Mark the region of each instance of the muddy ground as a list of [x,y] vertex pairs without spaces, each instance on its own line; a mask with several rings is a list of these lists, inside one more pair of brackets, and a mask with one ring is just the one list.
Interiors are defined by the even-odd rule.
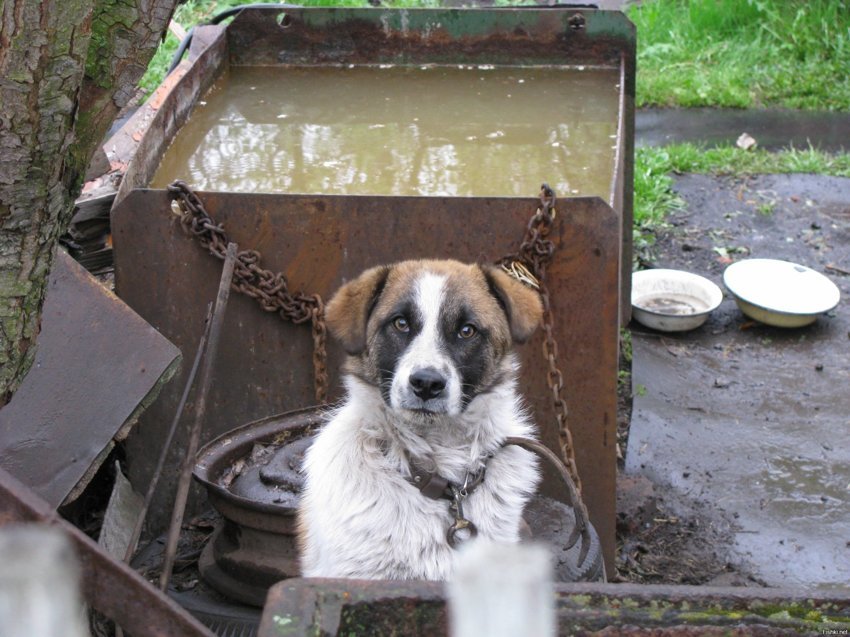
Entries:
[[850,580],[840,564],[850,564],[850,476],[848,472],[848,402],[850,315],[846,302],[850,289],[850,179],[803,175],[738,178],[683,174],[676,179],[676,189],[687,205],[673,217],[650,254],[650,266],[678,268],[701,274],[721,285],[723,269],[732,262],[748,257],[777,258],[801,263],[829,276],[842,292],[842,303],[810,327],[787,331],[758,324],[744,317],[728,294],[704,326],[684,335],[666,335],[632,324],[634,414],[621,400],[622,447],[625,453],[618,489],[618,576],[627,582],[744,585],[833,585]]

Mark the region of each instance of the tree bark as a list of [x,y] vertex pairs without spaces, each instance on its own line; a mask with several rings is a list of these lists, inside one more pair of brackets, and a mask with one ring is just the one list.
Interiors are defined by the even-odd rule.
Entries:
[[0,0],[0,408],[7,403],[32,363],[45,287],[57,237],[66,230],[85,168],[119,109],[128,101],[170,19],[177,0]]
[[120,111],[135,95],[137,84],[143,75],[149,62],[163,38],[178,0],[96,0],[93,18],[91,41],[88,52],[85,75],[79,102],[79,115],[75,126],[76,142],[71,149],[76,170],[83,175],[93,153]]

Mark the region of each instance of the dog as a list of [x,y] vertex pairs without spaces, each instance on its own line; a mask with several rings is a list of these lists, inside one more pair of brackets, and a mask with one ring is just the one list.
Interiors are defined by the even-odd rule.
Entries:
[[300,497],[298,529],[303,577],[446,580],[451,577],[459,544],[481,538],[502,542],[519,542],[523,508],[540,480],[536,456],[523,448],[501,446],[508,436],[535,437],[535,429],[517,392],[518,359],[512,347],[529,339],[540,322],[543,308],[538,292],[494,266],[425,259],[375,267],[341,287],[326,306],[326,325],[348,353],[343,375],[348,397],[330,414],[304,459],[305,486]]

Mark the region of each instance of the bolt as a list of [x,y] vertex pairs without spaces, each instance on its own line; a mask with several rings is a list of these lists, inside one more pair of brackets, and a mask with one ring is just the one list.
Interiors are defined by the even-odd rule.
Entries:
[[582,13],[577,13],[568,18],[568,25],[572,30],[577,31],[584,29],[586,24],[586,20]]

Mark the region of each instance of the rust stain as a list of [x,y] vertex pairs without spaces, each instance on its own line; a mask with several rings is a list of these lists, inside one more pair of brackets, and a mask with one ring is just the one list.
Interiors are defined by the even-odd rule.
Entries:
[[189,68],[188,63],[184,62],[166,77],[154,93],[148,103],[152,109],[157,110],[161,107],[165,99],[171,91],[174,86],[178,84]]
[[[243,249],[254,248],[258,229],[268,230],[276,245],[263,251],[263,268],[287,273],[292,288],[328,297],[343,281],[376,264],[409,258],[450,257],[471,261],[498,259],[516,249],[538,199],[496,198],[388,197],[292,195],[259,195],[199,192],[209,213]],[[616,462],[612,445],[604,445],[603,428],[613,440],[613,420],[604,416],[616,410],[619,243],[619,216],[599,199],[578,198],[561,201],[558,218],[569,228],[570,240],[559,244],[549,270],[549,287],[556,314],[556,335],[563,354],[559,363],[570,391],[568,397],[573,435],[591,519],[611,557],[614,550],[614,490]],[[192,352],[208,299],[213,297],[218,263],[173,224],[166,191],[133,191],[113,212],[116,282],[120,296],[178,346]],[[230,308],[233,328],[218,354],[221,360],[213,394],[216,403],[205,433],[209,438],[232,429],[236,424],[313,404],[312,351],[309,327],[287,323],[258,310],[253,299],[235,297]],[[536,414],[544,442],[558,453],[558,438],[540,353],[540,334],[522,349],[523,390]],[[144,481],[150,459],[163,440],[158,430],[170,418],[182,383],[178,378],[142,418],[144,422],[128,440],[138,479]],[[332,400],[339,396],[340,349],[328,347]],[[267,399],[251,390],[251,400],[244,400],[248,385],[287,389],[269,392]],[[263,356],[246,356],[251,346],[263,342]],[[561,483],[553,482],[544,494],[559,498]],[[585,258],[592,247],[601,247],[599,259]],[[469,227],[488,228],[488,232],[468,232]]]

